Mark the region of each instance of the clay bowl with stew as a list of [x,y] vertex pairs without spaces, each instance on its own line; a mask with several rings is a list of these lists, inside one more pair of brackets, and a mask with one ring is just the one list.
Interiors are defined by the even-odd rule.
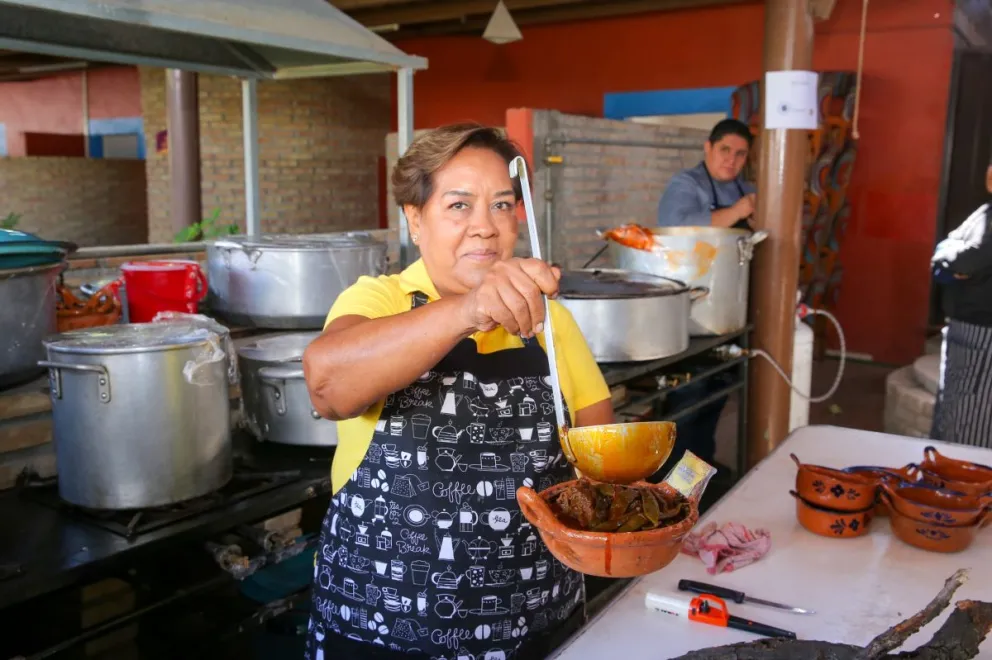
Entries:
[[801,463],[794,453],[789,455],[798,467],[796,479],[796,491],[803,500],[815,505],[837,511],[860,511],[874,506],[876,501],[878,480],[872,477],[816,465]]
[[954,459],[939,453],[935,447],[929,445],[924,451],[924,460],[920,465],[929,481],[940,481],[939,486],[966,493],[980,495],[992,492],[992,467],[976,463]]
[[[861,475],[875,480],[880,484],[884,482],[896,485],[918,483],[922,482],[923,473],[914,463],[898,469],[874,466],[854,466],[845,468],[843,472]],[[884,517],[888,515],[888,509],[885,504],[877,500],[874,513],[878,517]]]
[[991,510],[987,509],[975,524],[963,526],[942,525],[934,522],[925,522],[903,514],[893,508],[890,512],[890,521],[893,534],[903,542],[921,549],[934,552],[949,553],[959,552],[968,548],[974,540],[978,532],[989,523]]
[[980,496],[970,495],[938,488],[924,484],[894,486],[884,482],[881,486],[881,497],[886,506],[904,515],[917,520],[952,526],[967,526],[978,523],[992,503],[992,495]]
[[[678,556],[684,540],[698,520],[698,503],[689,498],[689,516],[672,525],[646,531],[609,533],[581,530],[567,525],[558,518],[549,504],[549,499],[576,482],[572,481],[559,484],[538,493],[527,487],[517,489],[517,499],[524,516],[536,529],[553,556],[571,569],[587,575],[615,578],[635,577],[651,573],[665,567]],[[638,482],[630,485],[650,488],[670,502],[685,498],[668,484],[653,484]]]
[[797,519],[804,528],[815,534],[831,538],[853,538],[861,536],[868,532],[873,516],[874,503],[860,511],[837,511],[806,501],[795,491],[789,491],[796,501],[796,511]]
[[594,481],[619,484],[630,484],[647,478],[657,472],[669,457],[675,444],[676,426],[674,422],[637,422],[570,428],[562,437],[562,445],[566,458],[585,476]]

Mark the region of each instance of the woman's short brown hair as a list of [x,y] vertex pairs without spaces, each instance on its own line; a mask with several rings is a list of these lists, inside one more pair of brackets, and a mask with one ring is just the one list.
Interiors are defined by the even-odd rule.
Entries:
[[[411,205],[422,209],[433,193],[433,175],[466,147],[489,149],[504,159],[507,165],[516,157],[522,155],[517,146],[498,129],[475,123],[460,123],[440,127],[423,134],[413,141],[404,155],[399,158],[391,176],[394,200],[398,206]],[[519,178],[512,178],[512,184],[516,201],[522,199]]]

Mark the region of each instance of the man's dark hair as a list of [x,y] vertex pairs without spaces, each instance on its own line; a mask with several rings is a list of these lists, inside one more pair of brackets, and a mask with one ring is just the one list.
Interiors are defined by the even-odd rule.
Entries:
[[753,137],[747,125],[736,119],[729,118],[720,121],[714,126],[709,136],[708,140],[711,144],[715,144],[728,135],[736,135],[746,140],[750,149],[753,142]]

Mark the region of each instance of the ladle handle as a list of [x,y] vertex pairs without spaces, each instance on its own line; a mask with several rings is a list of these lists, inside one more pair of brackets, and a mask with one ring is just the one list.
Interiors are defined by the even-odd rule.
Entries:
[[[545,307],[544,336],[545,340],[545,347],[549,363],[549,375],[551,382],[557,424],[562,436],[567,439],[567,425],[565,420],[563,399],[559,380],[550,306],[547,296],[543,296]],[[538,260],[542,259],[526,163],[522,157],[517,156],[510,163],[510,176],[518,178],[520,182],[531,247],[532,256]]]

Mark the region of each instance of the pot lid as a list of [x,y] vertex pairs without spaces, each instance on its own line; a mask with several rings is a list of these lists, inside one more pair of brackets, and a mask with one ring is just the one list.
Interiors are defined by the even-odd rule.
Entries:
[[317,250],[360,248],[386,244],[368,232],[340,232],[321,234],[277,234],[257,236],[240,235],[227,237],[213,241],[212,245],[217,247],[242,249],[291,250]]
[[237,349],[238,355],[243,358],[263,362],[291,362],[301,360],[305,350],[312,341],[319,336],[320,332],[306,332],[302,333],[288,333],[267,337],[245,345]]
[[77,248],[74,244],[66,242],[48,241],[26,232],[12,229],[0,229],[0,269],[7,269],[18,268],[55,263],[62,261],[68,253],[74,252]]
[[132,353],[179,348],[204,344],[216,334],[198,324],[181,321],[111,325],[70,331],[51,336],[44,340],[44,345],[52,352],[82,354],[109,354]]
[[655,275],[619,269],[581,269],[564,272],[559,282],[560,294],[564,298],[599,299],[611,299],[666,296],[684,293],[689,289],[683,282]]
[[166,323],[182,325],[184,324],[189,327],[206,329],[216,334],[221,337],[228,337],[230,334],[230,329],[214,319],[204,315],[179,312],[166,311],[157,313],[153,321],[155,323]]

